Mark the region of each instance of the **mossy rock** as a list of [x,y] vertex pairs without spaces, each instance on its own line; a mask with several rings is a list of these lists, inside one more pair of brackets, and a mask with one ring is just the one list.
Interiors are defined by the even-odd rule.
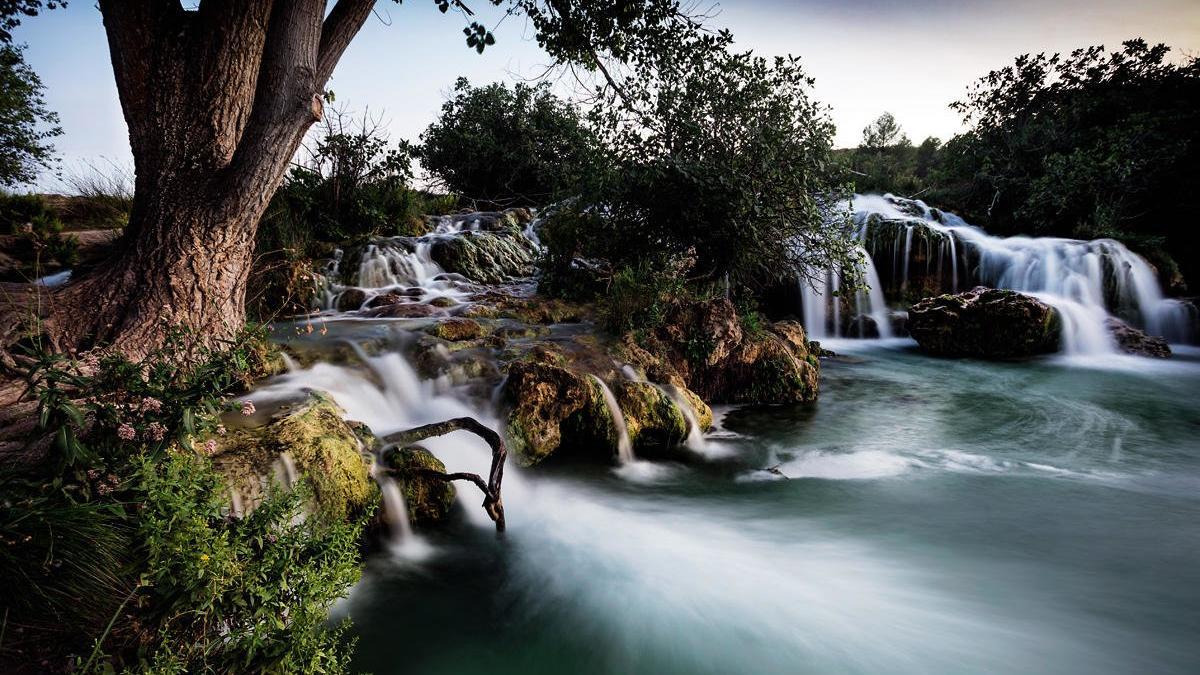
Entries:
[[978,287],[964,293],[943,295],[927,299],[910,308],[907,329],[923,351],[932,355],[953,357],[964,356],[997,359],[1025,357],[1057,351],[1061,338],[1062,322],[1057,310],[1035,297],[1009,290]]
[[436,337],[453,342],[458,342],[482,338],[486,331],[480,323],[472,319],[450,319],[437,323],[426,332]]
[[517,227],[503,231],[468,231],[458,236],[441,238],[433,242],[430,251],[431,258],[447,271],[460,274],[477,283],[494,284],[533,275],[538,251]]
[[226,436],[213,437],[217,445],[213,458],[214,465],[238,495],[243,509],[253,508],[265,495],[266,488],[276,477],[277,467],[284,466],[285,481],[288,457],[300,478],[312,485],[314,499],[313,511],[331,519],[347,520],[361,513],[377,500],[378,488],[369,474],[369,445],[363,440],[370,433],[362,425],[345,421],[342,410],[330,399],[314,392],[307,401],[278,415],[267,424],[257,427],[230,431]]
[[615,384],[611,387],[618,405],[623,413],[631,442],[635,449],[647,447],[668,447],[682,443],[688,432],[688,424],[681,410],[661,388],[653,384],[626,380]]
[[425,527],[444,523],[454,504],[455,489],[452,483],[425,475],[421,472],[428,470],[445,473],[445,465],[423,446],[415,445],[389,451],[385,456],[384,462],[389,471],[400,483],[410,521],[414,526]]
[[617,442],[611,415],[606,407],[600,387],[591,377],[552,364],[524,361],[511,363],[502,396],[506,412],[505,433],[511,453],[520,464],[527,466],[537,464],[563,448],[575,455],[608,460],[615,455]]

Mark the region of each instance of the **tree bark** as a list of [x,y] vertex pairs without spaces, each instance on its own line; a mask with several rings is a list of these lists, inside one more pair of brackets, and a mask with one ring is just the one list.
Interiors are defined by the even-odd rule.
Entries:
[[128,127],[136,174],[134,204],[119,254],[109,263],[30,304],[27,297],[7,312],[10,327],[24,314],[42,319],[36,329],[61,351],[111,346],[136,360],[160,348],[171,324],[195,333],[199,344],[218,345],[244,325],[246,288],[258,223],[309,127],[320,118],[323,88],[342,53],[369,15],[375,0],[339,0],[326,18],[326,0],[203,0],[193,12],[166,0],[100,0],[119,96]]

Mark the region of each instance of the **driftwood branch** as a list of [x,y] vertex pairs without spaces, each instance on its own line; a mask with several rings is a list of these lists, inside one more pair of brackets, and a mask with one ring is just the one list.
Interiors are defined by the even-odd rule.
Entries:
[[480,437],[492,448],[492,459],[489,476],[487,482],[477,474],[461,472],[455,473],[446,473],[428,469],[420,470],[422,475],[446,481],[465,480],[473,483],[486,495],[482,506],[496,525],[497,531],[505,531],[505,521],[501,490],[504,467],[507,451],[501,435],[471,417],[462,417],[425,425],[387,435],[382,439],[385,444],[408,445],[432,437],[444,435],[459,430],[471,432]]

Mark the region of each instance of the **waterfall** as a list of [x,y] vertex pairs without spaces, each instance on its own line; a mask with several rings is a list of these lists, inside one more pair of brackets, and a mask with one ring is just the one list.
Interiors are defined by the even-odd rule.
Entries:
[[424,239],[418,239],[411,250],[401,245],[370,244],[364,253],[358,271],[358,286],[363,288],[416,287],[426,287],[433,278],[444,271],[431,257],[432,242]]
[[382,472],[374,471],[375,478],[380,488],[383,507],[383,512],[393,543],[398,545],[413,539],[413,534],[405,500],[402,492],[396,480]]
[[[841,271],[821,270],[815,281],[803,279],[799,280],[802,309],[802,321],[810,338],[817,339],[845,337],[851,335],[858,337],[866,337],[877,333],[879,337],[888,338],[893,336],[889,314],[877,270],[871,257],[861,245],[856,248],[862,261],[865,287],[856,289],[852,305],[847,306],[854,314],[843,321],[842,314]],[[869,330],[867,324],[868,319],[875,325],[876,331]]]
[[691,450],[702,453],[706,447],[705,438],[691,403],[678,388],[672,385],[668,385],[660,388],[672,401],[680,411],[687,423],[688,429],[688,434],[685,440],[685,446]]
[[613,425],[618,437],[618,459],[621,464],[629,464],[636,460],[632,447],[625,418],[613,394],[606,384],[598,377],[594,375],[589,375],[600,388],[603,398],[613,420]]
[[[1193,305],[1164,297],[1152,268],[1146,261],[1115,240],[1103,239],[1088,241],[1054,237],[995,237],[953,214],[928,207],[923,202],[884,195],[855,195],[852,202],[855,220],[861,224],[860,241],[890,237],[894,244],[890,253],[891,271],[901,289],[908,289],[912,280],[910,261],[923,252],[937,289],[930,292],[952,292],[975,284],[1026,292],[1057,308],[1064,321],[1064,351],[1071,353],[1104,353],[1116,350],[1104,322],[1110,314],[1171,342],[1184,342],[1196,339],[1197,311]],[[914,247],[914,233],[920,229],[926,248]],[[933,262],[933,246],[937,247],[936,266]],[[960,255],[967,264],[960,269]]]

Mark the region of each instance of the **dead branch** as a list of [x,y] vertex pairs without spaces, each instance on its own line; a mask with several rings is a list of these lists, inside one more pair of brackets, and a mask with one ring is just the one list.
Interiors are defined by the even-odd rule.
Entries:
[[444,435],[459,430],[471,432],[483,439],[492,448],[492,459],[489,476],[486,482],[478,474],[461,472],[448,473],[427,469],[419,471],[422,475],[447,481],[464,480],[473,483],[486,495],[482,506],[495,523],[498,532],[505,531],[505,519],[501,493],[502,480],[507,451],[501,435],[471,417],[462,417],[425,425],[387,435],[382,440],[385,444],[404,446],[432,437]]

